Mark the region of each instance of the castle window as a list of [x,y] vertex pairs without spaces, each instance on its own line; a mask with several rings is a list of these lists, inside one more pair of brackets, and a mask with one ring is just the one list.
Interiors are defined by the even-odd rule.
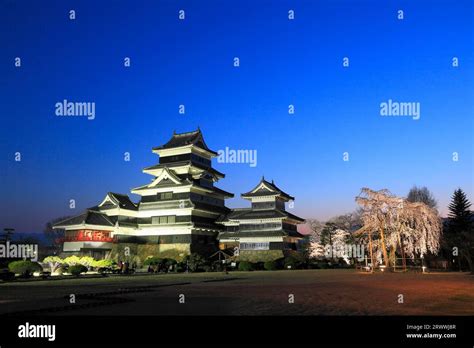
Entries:
[[151,218],[151,223],[156,225],[157,224],[172,224],[176,222],[176,216],[172,215],[174,216],[156,216]]
[[171,199],[173,198],[173,193],[171,192],[164,192],[160,194],[160,197],[162,200]]
[[261,242],[257,243],[240,243],[240,250],[269,250],[270,244],[269,242]]

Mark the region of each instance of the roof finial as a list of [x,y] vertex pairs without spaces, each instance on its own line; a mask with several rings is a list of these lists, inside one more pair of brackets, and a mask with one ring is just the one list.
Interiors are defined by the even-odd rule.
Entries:
[[274,185],[274,180],[272,178],[272,185]]
[[176,130],[174,128],[173,133],[173,135],[176,135]]
[[262,177],[262,181],[266,180],[265,179],[263,174]]

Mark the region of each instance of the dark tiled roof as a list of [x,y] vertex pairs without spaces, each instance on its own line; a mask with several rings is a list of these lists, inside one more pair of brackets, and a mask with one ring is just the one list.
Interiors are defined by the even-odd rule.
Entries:
[[[280,195],[285,198],[289,200],[294,200],[294,198],[283,191],[276,186],[273,181],[271,183],[267,181],[262,177],[261,181],[251,190],[248,192],[241,195],[243,197],[253,197],[260,196],[273,195],[275,194]],[[257,189],[262,183],[266,186],[265,187],[260,189],[255,192],[251,192]]]
[[135,191],[141,191],[155,188],[172,187],[186,186],[187,185],[192,184],[197,187],[201,188],[207,191],[213,192],[227,197],[234,197],[234,194],[226,191],[214,186],[210,187],[200,185],[198,181],[196,180],[191,181],[187,178],[179,177],[183,180],[180,184],[176,184],[170,180],[165,181],[165,179],[156,185],[149,188],[147,184],[133,189]]
[[304,238],[305,236],[296,231],[290,230],[285,230],[285,231],[288,236],[293,237]]
[[195,221],[197,222],[193,222],[193,226],[196,228],[200,228],[216,230],[218,231],[222,230],[222,227],[223,226],[212,223],[200,222]]
[[[144,168],[144,170],[150,170],[166,168],[177,167],[185,166],[190,164],[190,161],[176,161],[178,162],[173,162],[161,164],[158,164]],[[179,176],[178,173],[177,175]]]
[[137,210],[137,206],[133,203],[127,195],[115,193],[110,192],[109,194],[111,195],[119,202],[120,208],[124,209],[133,210]]
[[196,167],[207,171],[210,173],[223,178],[226,176],[222,173],[211,167],[208,167],[194,163],[189,160],[185,160],[187,161],[169,162],[171,163],[158,164],[148,167],[144,168],[144,170],[151,170],[165,168],[179,167],[184,166],[191,165]]
[[107,215],[94,210],[88,210],[83,213],[79,215],[59,222],[53,225],[55,226],[53,227],[64,226],[79,225],[83,224],[103,226],[114,226],[114,223]]
[[236,209],[231,209],[231,210],[228,214],[224,215],[221,215],[217,220],[217,222],[224,222],[232,220],[238,220],[240,216],[244,215],[244,214],[252,211],[252,209],[250,208],[238,208]]
[[293,237],[304,238],[305,237],[296,231],[286,230],[278,230],[274,231],[248,231],[226,232],[221,232],[219,235],[219,239],[228,238],[232,238],[253,237],[273,237],[288,236]]
[[171,139],[166,143],[164,145],[153,148],[153,150],[166,149],[181,147],[189,145],[194,145],[200,148],[217,155],[217,153],[213,151],[208,148],[201,133],[200,129],[191,132],[183,133],[174,133]]
[[118,221],[119,226],[126,227],[131,227],[135,228],[138,227],[138,219],[136,218],[129,218],[129,219],[121,221]]
[[229,197],[234,197],[234,194],[221,189],[216,187],[213,187],[213,191]]
[[205,166],[201,164],[193,162],[192,165],[204,170],[208,171],[210,173],[219,177],[224,178],[225,176],[225,174],[211,167]]
[[232,210],[229,214],[224,217],[219,218],[218,222],[223,222],[233,220],[240,220],[259,219],[282,218],[288,218],[303,222],[305,220],[290,213],[278,209],[264,210],[253,210],[250,208],[246,208],[242,209],[236,209]]
[[286,211],[285,210],[285,214],[286,214],[288,218],[298,221],[303,222],[305,222],[305,219],[302,218],[290,213]]
[[219,239],[228,238],[254,237],[279,237],[288,235],[284,232],[285,231],[279,230],[275,231],[250,231],[228,232],[223,232],[219,234]]
[[220,194],[227,197],[234,197],[234,194],[231,193],[214,186],[210,187],[200,185],[199,182],[195,181],[194,180],[194,185],[205,190],[211,191],[215,193]]
[[286,217],[286,215],[280,211],[275,209],[273,210],[253,210],[250,208],[243,210],[234,210],[226,217],[230,220],[238,220],[259,219],[282,218]]
[[225,214],[229,212],[231,210],[230,209],[224,206],[218,206],[205,203],[197,202],[193,202],[194,207],[197,209],[206,210],[218,213]]
[[150,184],[143,185],[139,187],[133,188],[132,191],[139,191],[151,189],[155,188],[172,187],[186,186],[192,184],[192,181],[191,181],[184,177],[176,175],[177,177],[180,181],[179,183],[175,183],[174,181],[168,178],[169,179],[164,179],[162,180],[157,184],[153,186],[149,186]]
[[180,186],[184,186],[188,185],[192,183],[191,181],[187,179],[183,179],[179,177],[180,181],[179,183],[175,183],[174,181],[169,178],[165,179],[162,180],[152,187],[161,187]]

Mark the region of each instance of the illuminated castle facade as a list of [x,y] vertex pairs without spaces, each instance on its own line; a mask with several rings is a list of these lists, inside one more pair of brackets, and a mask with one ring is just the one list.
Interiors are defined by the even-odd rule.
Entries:
[[242,197],[252,201],[252,210],[231,210],[225,207],[225,199],[233,197],[232,193],[227,192],[214,185],[226,176],[212,167],[212,158],[218,154],[207,147],[200,129],[189,133],[174,134],[166,144],[153,148],[153,152],[159,156],[159,163],[150,167],[144,168],[143,172],[152,176],[151,183],[134,188],[131,192],[141,197],[138,203],[133,203],[127,195],[110,193],[96,206],[88,209],[80,215],[62,221],[54,225],[54,229],[63,229],[65,233],[63,248],[64,254],[90,255],[96,258],[113,257],[117,259],[124,257],[126,248],[133,255],[137,255],[137,263],[149,256],[159,256],[180,259],[193,252],[208,255],[218,250],[220,237],[222,246],[240,247],[244,253],[250,249],[261,250],[278,248],[282,249],[294,249],[298,239],[303,237],[296,232],[296,223],[304,221],[284,211],[284,203],[292,198],[274,185],[263,180],[256,188]]

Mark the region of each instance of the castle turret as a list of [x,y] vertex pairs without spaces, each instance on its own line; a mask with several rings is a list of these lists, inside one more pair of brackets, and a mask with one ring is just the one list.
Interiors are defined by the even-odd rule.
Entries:
[[268,182],[262,177],[261,181],[250,191],[240,196],[245,199],[251,201],[251,208],[234,209],[228,214],[217,221],[226,227],[226,231],[219,234],[220,249],[233,249],[234,255],[238,254],[240,260],[263,261],[281,258],[298,249],[301,241],[304,237],[297,230],[297,225],[305,220],[286,211],[285,203],[295,199],[277,187],[274,182]]

